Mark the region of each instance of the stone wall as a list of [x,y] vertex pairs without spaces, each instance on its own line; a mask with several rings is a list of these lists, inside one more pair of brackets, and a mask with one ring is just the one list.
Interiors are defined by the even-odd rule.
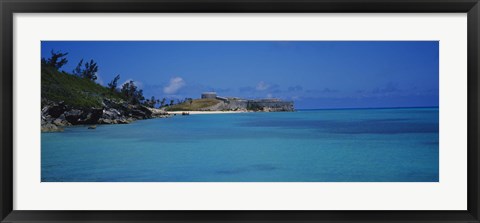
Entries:
[[248,101],[246,100],[227,100],[229,101],[225,102],[225,106],[226,106],[228,110],[246,110],[248,105]]
[[292,101],[269,100],[268,100],[249,100],[247,105],[247,109],[250,110],[269,111],[294,111],[294,105]]
[[284,111],[294,111],[294,103],[291,101],[283,101],[276,99],[266,99],[256,100],[234,99],[230,99],[226,100],[222,100],[217,104],[201,110],[207,111],[228,110],[261,111],[271,112]]
[[204,92],[201,94],[201,98],[204,99],[215,99],[217,96],[218,95],[214,92]]

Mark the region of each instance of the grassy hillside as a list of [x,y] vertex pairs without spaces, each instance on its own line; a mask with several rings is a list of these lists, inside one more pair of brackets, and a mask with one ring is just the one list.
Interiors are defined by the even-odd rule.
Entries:
[[56,69],[49,67],[42,67],[41,74],[41,98],[56,102],[64,101],[66,105],[80,108],[97,107],[101,107],[102,98],[121,99],[121,97],[118,93],[110,91],[109,89],[89,80],[65,73],[57,71]]
[[195,100],[183,102],[183,103],[167,107],[166,110],[169,111],[194,111],[201,110],[208,107],[218,104],[220,101],[216,99],[195,99]]

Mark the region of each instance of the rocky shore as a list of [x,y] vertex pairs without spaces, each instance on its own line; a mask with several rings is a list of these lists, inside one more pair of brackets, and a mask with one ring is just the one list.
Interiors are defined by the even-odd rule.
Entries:
[[43,104],[41,112],[41,132],[54,132],[63,131],[63,127],[67,126],[78,125],[114,124],[127,124],[136,120],[156,118],[164,118],[172,116],[160,109],[149,108],[142,105],[135,105],[129,104],[123,101],[115,101],[107,99],[104,99],[102,103],[102,107],[96,108],[76,108],[69,106],[62,102],[57,103],[50,101],[43,101]]

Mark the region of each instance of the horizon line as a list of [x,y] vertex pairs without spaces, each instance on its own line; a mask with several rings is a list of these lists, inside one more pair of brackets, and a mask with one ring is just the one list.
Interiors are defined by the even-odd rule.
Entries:
[[405,107],[352,107],[334,108],[310,108],[294,109],[297,110],[360,110],[365,109],[363,110],[374,109],[399,109],[418,108],[439,108],[439,106],[409,106]]

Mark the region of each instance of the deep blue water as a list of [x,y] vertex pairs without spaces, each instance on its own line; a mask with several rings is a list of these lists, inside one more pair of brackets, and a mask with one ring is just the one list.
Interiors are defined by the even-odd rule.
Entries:
[[42,182],[89,182],[93,181],[106,182],[439,182],[439,125],[438,108],[405,108],[398,109],[320,110],[310,110],[282,113],[254,113],[176,116],[172,118],[144,120],[125,125],[99,125],[96,130],[89,130],[84,126],[71,127],[60,133],[42,133],[41,166]]

